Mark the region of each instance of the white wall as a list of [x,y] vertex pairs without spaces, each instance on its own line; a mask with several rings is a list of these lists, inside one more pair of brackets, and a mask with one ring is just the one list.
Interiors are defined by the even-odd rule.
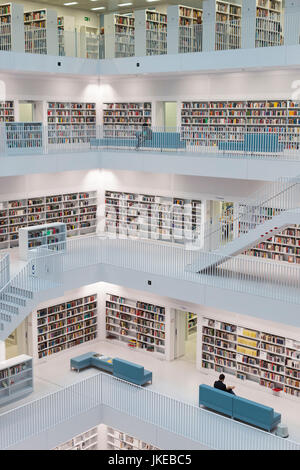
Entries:
[[0,178],[0,201],[12,200],[45,195],[66,193],[70,192],[89,191],[100,189],[100,170],[92,170],[85,172],[84,171],[59,173],[40,175],[31,175]]
[[262,187],[266,187],[269,183],[253,181],[238,180],[234,180],[223,178],[210,178],[194,176],[189,176],[169,174],[155,174],[139,172],[102,170],[103,187],[108,190],[116,191],[135,192],[146,194],[191,198],[214,199],[221,197],[228,201],[238,201],[242,198],[250,196]]
[[234,99],[238,100],[255,99],[279,99],[290,98],[295,89],[292,88],[292,82],[300,78],[297,69],[285,70],[254,71],[250,72],[243,71],[238,72],[197,73],[164,75],[165,77],[154,75],[133,76],[128,78],[121,77],[107,78],[102,78],[100,88],[103,101],[133,100],[146,101],[155,99],[161,101],[194,100],[211,100]]

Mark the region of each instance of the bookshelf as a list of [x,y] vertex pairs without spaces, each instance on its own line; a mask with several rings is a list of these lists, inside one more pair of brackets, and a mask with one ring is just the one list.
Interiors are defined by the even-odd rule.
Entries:
[[[300,264],[300,225],[292,225],[281,232],[262,242],[245,252],[246,255],[272,260]],[[238,230],[240,234],[248,233],[248,231],[256,227],[257,225],[262,223],[281,213],[281,210],[273,207],[252,207],[250,220],[248,215],[246,215],[246,219],[243,221],[243,205],[239,203],[239,210],[240,214],[239,219],[239,225]]]
[[39,54],[58,55],[59,51],[58,44],[57,21],[57,16],[56,11],[47,9],[42,9],[25,12],[24,15],[25,43],[25,52]]
[[23,12],[23,6],[15,3],[9,3],[5,4],[0,4],[0,50],[9,51],[20,52],[24,52],[24,35]]
[[130,57],[135,55],[135,19],[133,15],[109,14],[104,16],[104,29],[107,40],[105,42],[105,57],[108,58]]
[[75,18],[67,16],[61,16],[57,18],[58,43],[59,51],[59,56],[75,57]]
[[9,402],[19,399],[28,394],[33,392],[33,372],[32,357],[25,355],[20,355],[13,358],[0,362],[0,405],[3,405]]
[[277,132],[280,141],[286,150],[300,148],[300,134],[299,130],[300,114],[300,103],[291,100],[231,101],[223,101],[188,101],[182,102],[181,109],[181,138],[187,141],[187,144],[201,146],[217,146],[219,141],[233,141],[242,142],[244,138],[244,133]]
[[167,54],[167,14],[160,12],[155,9],[151,10],[146,9],[144,10],[139,10],[135,11],[135,50],[136,56],[146,56]]
[[159,450],[159,448],[147,443],[128,434],[117,430],[107,425],[107,450]]
[[198,42],[203,42],[197,39],[197,31],[194,27],[198,24],[202,24],[203,20],[203,9],[197,9],[179,5],[178,7],[179,9],[179,48],[178,53],[199,51]]
[[269,388],[282,388],[286,394],[300,398],[300,342],[292,339],[280,336],[260,330],[256,330],[240,325],[220,321],[210,318],[204,318],[202,329],[202,367],[209,370],[230,373],[243,380],[251,380]]
[[40,225],[21,228],[19,231],[19,254],[21,259],[27,260],[30,251],[32,251],[39,247],[45,246],[49,248],[52,244],[56,245],[52,248],[58,251],[64,250],[66,247],[66,224],[62,223],[53,223],[51,224],[44,224]]
[[48,144],[85,144],[89,143],[90,139],[96,137],[96,103],[62,102],[48,102],[47,116],[48,130]]
[[202,235],[202,219],[203,215],[202,206],[202,202],[199,200],[176,198],[143,194],[129,193],[105,191],[105,228],[106,232],[128,237],[147,238],[161,241],[182,243],[186,240],[192,240]]
[[241,30],[242,6],[238,4],[231,2],[220,1],[216,0],[216,24],[215,47],[216,50],[231,49],[240,48]]
[[51,450],[64,450],[62,451],[71,450],[98,450],[98,429],[99,428],[95,427],[81,434],[76,436],[70,440],[56,447]]
[[255,47],[263,47],[278,46],[283,43],[282,26],[282,11],[283,9],[282,0],[256,0],[256,28]]
[[136,300],[127,299],[116,295],[106,294],[106,339],[121,343],[133,349],[142,349],[161,357],[165,354],[165,308],[160,306],[155,305]]
[[6,123],[7,148],[10,149],[10,154],[14,149],[18,153],[20,148],[24,152],[28,151],[28,153],[39,152],[43,149],[43,127],[42,123],[35,123],[31,122],[29,123],[15,122],[13,123]]
[[37,311],[37,348],[38,358],[41,359],[87,342],[96,339],[97,335],[97,294],[87,296],[63,302],[59,304],[43,308]]
[[0,201],[0,249],[12,248],[18,246],[19,242],[19,228],[33,226],[44,224],[51,224],[59,222],[66,224],[67,236],[77,236],[96,232],[97,216],[97,191],[90,191],[88,192],[72,193],[41,196],[37,196],[29,198],[10,201]]
[[202,50],[202,31],[201,26],[203,22],[203,11],[204,10],[181,5],[172,5],[168,7],[168,53],[179,53],[196,52]]
[[192,335],[197,333],[197,315],[191,312],[188,312],[186,315],[186,336],[187,338],[191,336]]
[[265,241],[260,243],[251,249],[244,253],[248,255],[260,258],[269,259],[277,261],[281,261],[291,263],[300,264],[300,225],[295,225],[285,229],[285,230],[278,234]]
[[143,122],[146,121],[149,126],[151,126],[152,120],[152,102],[142,102],[130,103],[123,102],[121,103],[104,103],[103,114],[103,128],[104,137],[131,138],[131,139],[135,137],[137,131],[141,131]]
[[14,110],[14,101],[0,101],[0,122],[13,122],[15,121]]
[[160,55],[167,54],[167,15],[157,11],[149,10],[145,10],[146,20],[146,55]]
[[85,26],[81,26],[79,34],[80,34],[80,57],[84,58],[95,59],[99,59],[99,47],[100,45],[99,30],[97,27]]

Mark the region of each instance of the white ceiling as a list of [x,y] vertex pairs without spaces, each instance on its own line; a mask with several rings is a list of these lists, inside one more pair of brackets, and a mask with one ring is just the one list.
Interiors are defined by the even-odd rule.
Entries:
[[[202,8],[202,0],[188,0],[181,3],[175,0],[161,0],[154,2],[147,2],[147,0],[94,0],[96,1],[88,0],[38,0],[34,3],[40,4],[38,5],[44,4],[53,5],[63,7],[65,3],[73,1],[77,1],[79,4],[66,7],[71,9],[90,10],[95,7],[105,6],[107,9],[98,11],[99,14],[103,14],[114,11],[127,13],[132,11],[136,9],[147,8],[155,8],[159,9],[159,5],[171,5],[182,4],[186,6],[192,6],[196,8]],[[131,6],[119,7],[118,4],[123,3],[127,3],[130,2],[133,4]]]

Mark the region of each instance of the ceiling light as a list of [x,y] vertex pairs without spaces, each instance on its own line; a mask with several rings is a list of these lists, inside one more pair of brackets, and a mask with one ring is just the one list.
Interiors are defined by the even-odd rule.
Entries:
[[128,2],[130,3],[122,3],[117,5],[121,7],[124,6],[129,6],[133,4],[134,3]]
[[156,2],[161,0],[145,0],[150,3],[151,2]]
[[[92,8],[90,9],[94,11],[99,10],[103,10],[107,7],[101,6],[103,7],[98,7]],[[91,1],[95,1],[97,0],[93,0]]]
[[64,3],[64,6],[69,6],[78,4],[78,2],[71,2],[67,3]]

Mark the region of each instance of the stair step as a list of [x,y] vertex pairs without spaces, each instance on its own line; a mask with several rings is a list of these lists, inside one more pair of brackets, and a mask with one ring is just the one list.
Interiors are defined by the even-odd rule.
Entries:
[[29,290],[15,286],[11,285],[7,287],[6,293],[8,294],[12,294],[24,298],[29,299],[33,298],[33,292]]
[[[5,321],[6,322],[11,322],[11,315],[5,313],[1,313],[0,311],[0,316],[1,320]],[[4,327],[4,324],[3,325]]]
[[28,300],[23,297],[19,296],[20,295],[11,294],[3,293],[5,294],[0,294],[0,302],[2,301],[5,303],[9,303],[15,305],[26,306],[26,304]]
[[19,313],[19,309],[17,305],[16,307],[16,304],[8,303],[10,302],[5,302],[5,303],[0,301],[0,312],[2,311],[6,313],[7,312],[9,312],[11,314],[17,314]]

